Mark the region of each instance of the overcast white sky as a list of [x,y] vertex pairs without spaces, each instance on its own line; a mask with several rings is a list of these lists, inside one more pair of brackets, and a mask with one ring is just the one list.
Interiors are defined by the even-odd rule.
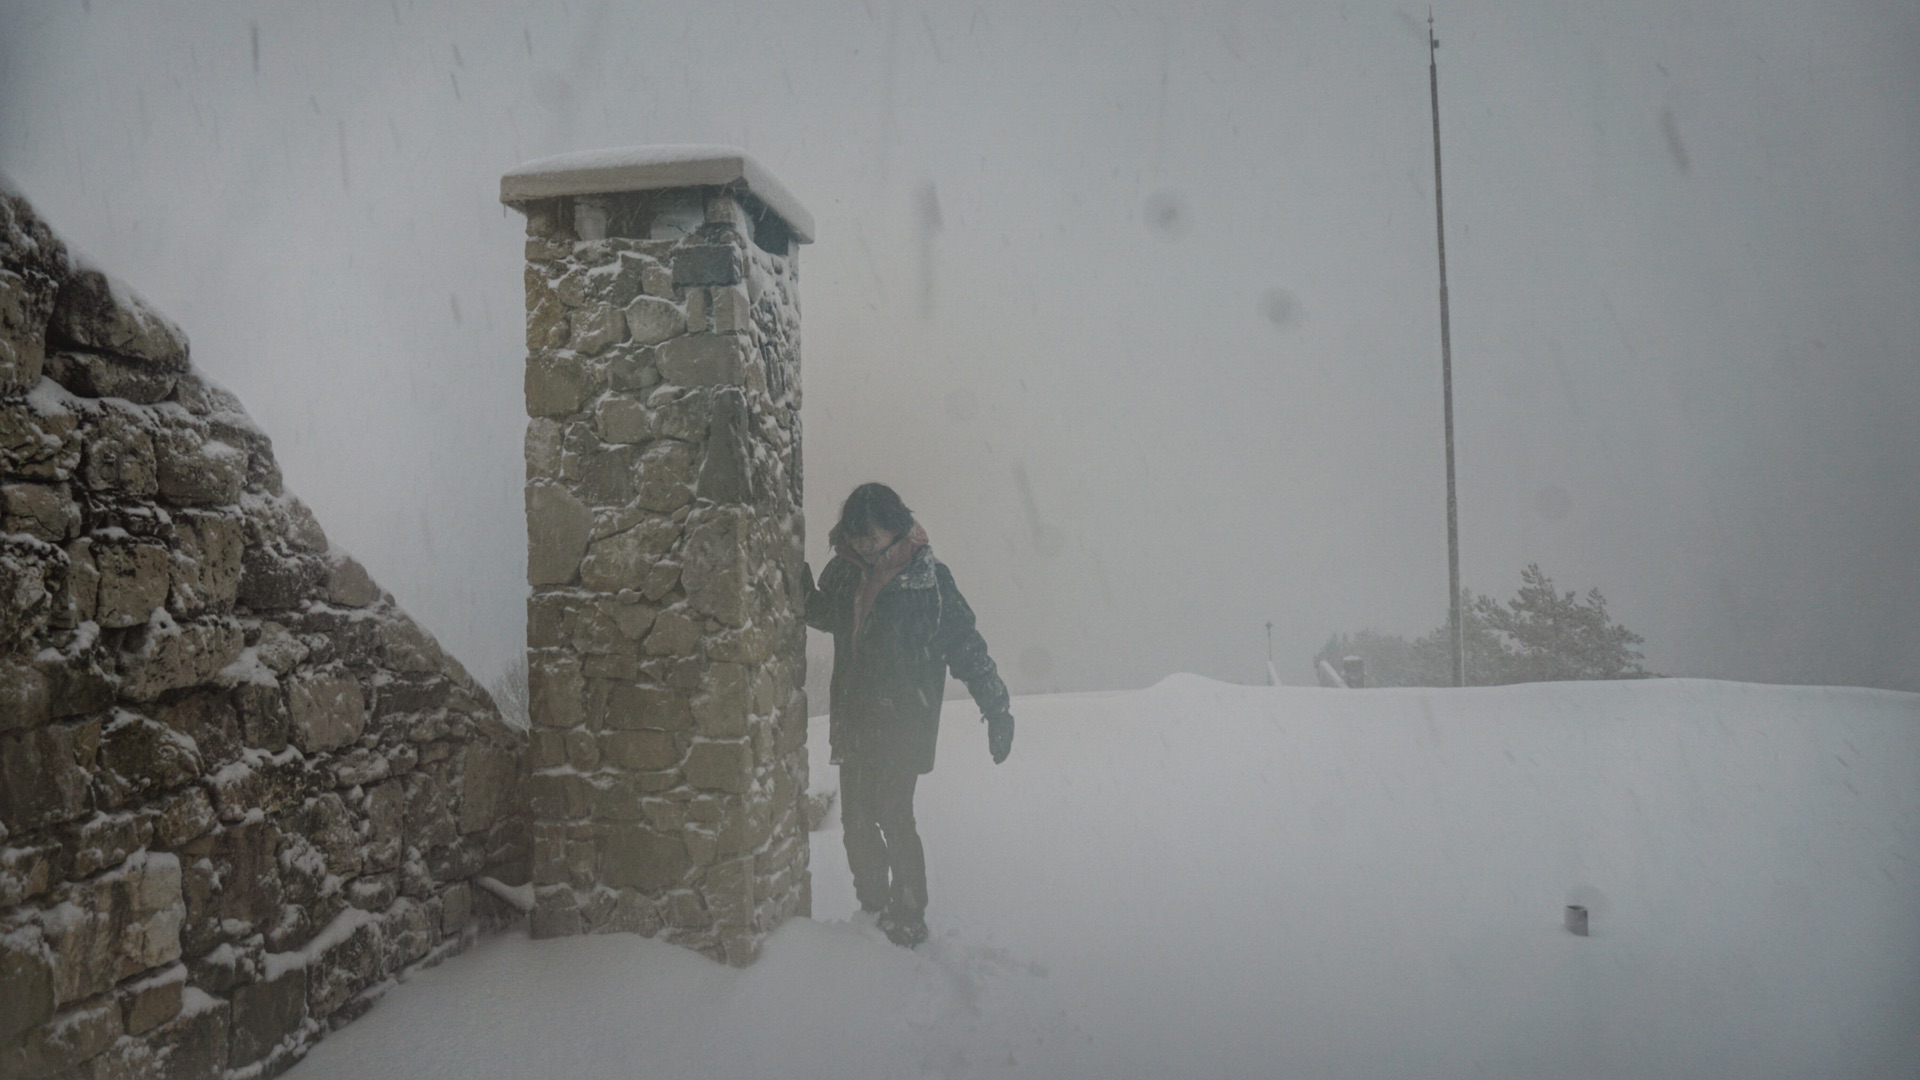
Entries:
[[[326,4],[0,0],[0,165],[69,240],[184,324],[199,364],[238,393],[274,439],[291,488],[477,674],[497,672],[523,642],[521,226],[497,201],[498,175],[522,160],[567,150],[664,142],[733,142],[763,160],[816,214],[819,241],[801,254],[810,555],[818,565],[839,498],[867,478],[898,486],[958,575],[1016,692],[1145,685],[1174,670],[1257,682],[1271,619],[1282,677],[1299,682],[1328,634],[1368,627],[1414,635],[1443,621],[1447,602],[1425,5],[1269,3],[473,3],[343,0]],[[1910,3],[1575,3],[1439,4],[1464,584],[1504,598],[1536,560],[1565,588],[1599,587],[1667,674],[1920,688],[1920,123],[1920,8]]]

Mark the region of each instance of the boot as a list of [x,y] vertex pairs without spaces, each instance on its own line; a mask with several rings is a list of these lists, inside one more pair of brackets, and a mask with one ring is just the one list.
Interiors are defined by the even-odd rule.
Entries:
[[926,941],[928,937],[928,929],[923,916],[915,915],[903,915],[889,911],[881,915],[878,924],[891,942],[901,947],[910,949]]

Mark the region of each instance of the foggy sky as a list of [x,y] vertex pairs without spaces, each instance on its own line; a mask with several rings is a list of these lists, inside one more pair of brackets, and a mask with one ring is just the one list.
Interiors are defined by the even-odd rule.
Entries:
[[[1015,692],[1147,685],[1174,671],[1259,682],[1269,619],[1283,678],[1310,681],[1309,656],[1334,631],[1424,632],[1446,618],[1446,563],[1425,6],[1240,3],[440,3],[374,0],[312,4],[0,1],[0,166],[70,242],[183,323],[200,366],[237,393],[274,440],[290,488],[476,675],[493,675],[524,643],[521,219],[497,204],[499,174],[523,160],[569,150],[673,141],[735,143],[762,160],[815,213],[819,241],[801,252],[809,556],[818,568],[839,499],[868,478],[899,487],[960,581]],[[1618,620],[1645,635],[1649,667],[1668,674],[1920,689],[1920,422],[1920,9],[1906,3],[1549,4],[1438,5],[1464,585],[1505,598],[1535,560],[1565,589],[1601,588]]]

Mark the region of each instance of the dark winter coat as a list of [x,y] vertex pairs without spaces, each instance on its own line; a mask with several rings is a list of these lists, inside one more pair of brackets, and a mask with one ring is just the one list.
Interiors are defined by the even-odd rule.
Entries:
[[924,775],[934,767],[937,729],[948,670],[965,684],[984,716],[1007,711],[1009,696],[975,624],[975,617],[946,566],[934,558],[930,548],[920,548],[902,571],[881,589],[863,623],[857,648],[853,640],[854,602],[863,575],[859,567],[837,554],[826,566],[806,603],[806,623],[834,635],[834,660],[829,703],[832,761],[886,763]]

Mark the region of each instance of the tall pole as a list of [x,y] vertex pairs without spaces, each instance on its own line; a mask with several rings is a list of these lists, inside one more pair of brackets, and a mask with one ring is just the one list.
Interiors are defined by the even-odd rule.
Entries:
[[1450,324],[1445,253],[1444,207],[1442,189],[1441,148],[1436,50],[1438,43],[1434,35],[1433,16],[1430,8],[1429,32],[1430,90],[1432,110],[1436,213],[1438,244],[1440,317],[1444,412],[1447,520],[1450,606],[1449,618],[1454,686],[1465,686],[1464,633],[1461,604],[1455,461]]

